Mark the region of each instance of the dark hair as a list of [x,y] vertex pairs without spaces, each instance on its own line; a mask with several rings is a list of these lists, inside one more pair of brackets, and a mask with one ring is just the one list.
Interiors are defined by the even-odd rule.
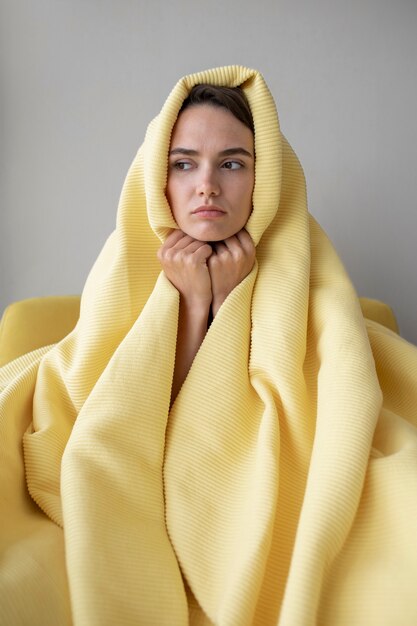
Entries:
[[184,101],[180,111],[180,113],[188,107],[201,104],[207,104],[227,109],[240,121],[254,133],[254,125],[251,110],[245,94],[240,87],[230,88],[232,87],[217,86],[206,84],[198,84],[193,87],[188,96]]

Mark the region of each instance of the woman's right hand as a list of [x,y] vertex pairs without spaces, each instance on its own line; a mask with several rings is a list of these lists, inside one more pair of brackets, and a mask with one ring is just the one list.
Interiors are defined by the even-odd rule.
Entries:
[[213,251],[209,244],[194,239],[180,230],[173,230],[169,235],[164,243],[158,251],[158,258],[167,277],[180,293],[183,304],[190,308],[210,309],[212,298],[211,281],[207,261]]

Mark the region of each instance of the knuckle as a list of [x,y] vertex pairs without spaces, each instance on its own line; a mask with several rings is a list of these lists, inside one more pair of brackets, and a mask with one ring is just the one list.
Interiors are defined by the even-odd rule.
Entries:
[[238,248],[235,252],[235,257],[236,261],[240,263],[245,259],[245,255],[243,250],[240,248]]
[[163,262],[166,260],[168,252],[166,248],[163,246],[158,250],[157,255],[158,259],[162,262]]

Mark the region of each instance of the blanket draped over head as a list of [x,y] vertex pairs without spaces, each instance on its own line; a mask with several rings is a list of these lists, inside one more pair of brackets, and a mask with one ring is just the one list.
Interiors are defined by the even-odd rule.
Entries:
[[[59,344],[27,354],[1,369],[1,447],[0,624],[9,626],[202,625],[235,626],[376,625],[417,624],[417,349],[387,329],[363,319],[356,294],[330,242],[307,211],[303,172],[295,155],[280,131],[274,101],[259,72],[233,65],[188,76],[177,83],[158,117],[149,126],[146,138],[129,171],[121,195],[116,226],[88,277],[82,296],[81,313],[77,328]],[[255,124],[256,180],[248,230],[258,249],[254,269],[229,295],[211,325],[171,410],[170,403],[178,323],[179,293],[161,271],[155,252],[175,225],[165,195],[170,137],[179,109],[193,85],[201,83],[242,87],[249,101]]]

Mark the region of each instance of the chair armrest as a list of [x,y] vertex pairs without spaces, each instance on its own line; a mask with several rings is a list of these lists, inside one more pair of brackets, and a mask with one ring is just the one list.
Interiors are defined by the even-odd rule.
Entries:
[[362,312],[365,318],[375,321],[383,325],[393,331],[399,334],[399,327],[394,313],[390,306],[381,301],[373,299],[360,297],[359,299]]
[[22,300],[9,305],[4,312],[0,324],[0,366],[24,354],[40,347],[55,343],[65,337],[75,326],[79,316],[80,296],[49,296]]
[[[79,316],[80,296],[47,296],[27,299],[13,303],[6,308],[0,322],[0,366],[5,364],[21,355],[41,347],[58,342],[68,334],[75,326]],[[380,301],[368,298],[360,298],[359,300],[364,317],[377,322],[398,333],[398,324],[392,309],[386,304]]]

